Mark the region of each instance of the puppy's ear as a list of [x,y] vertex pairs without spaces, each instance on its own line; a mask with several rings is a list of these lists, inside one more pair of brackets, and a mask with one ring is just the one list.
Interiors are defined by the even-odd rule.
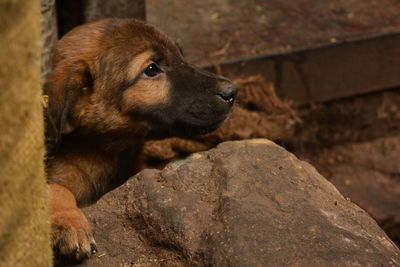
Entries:
[[52,139],[58,144],[62,134],[68,133],[73,131],[77,125],[72,121],[71,117],[74,106],[83,94],[83,91],[92,91],[93,87],[92,80],[92,76],[90,72],[88,64],[82,61],[65,64],[59,63],[53,71],[48,82],[45,86],[45,93],[48,97],[47,118],[47,130]]

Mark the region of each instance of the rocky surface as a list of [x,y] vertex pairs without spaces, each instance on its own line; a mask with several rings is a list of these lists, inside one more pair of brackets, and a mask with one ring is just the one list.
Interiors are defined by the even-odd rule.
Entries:
[[324,176],[332,182],[345,197],[348,197],[358,205],[364,209],[374,218],[393,240],[400,244],[400,166],[399,162],[400,148],[400,136],[390,136],[376,139],[371,141],[340,145],[334,147],[321,150],[317,155],[313,156],[309,159]]
[[273,143],[262,138],[248,141],[223,143],[215,149],[195,154],[184,160],[172,163],[162,170],[144,170],[118,189],[104,197],[97,205],[85,211],[94,223],[99,249],[97,256],[86,262],[86,266],[283,266],[398,266],[400,262],[400,251],[367,213],[341,195],[331,183],[326,180],[312,167]]

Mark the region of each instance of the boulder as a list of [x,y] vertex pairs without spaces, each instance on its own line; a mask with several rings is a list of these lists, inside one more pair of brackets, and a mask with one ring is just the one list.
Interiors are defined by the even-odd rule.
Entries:
[[[184,160],[173,162],[161,170],[144,170],[118,189],[101,200],[98,206],[90,208],[86,211],[91,219],[95,221],[96,237],[99,243],[99,255],[105,255],[102,259],[94,258],[87,262],[86,266],[109,266],[110,262],[123,266],[123,264],[154,266],[400,266],[400,251],[367,213],[340,194],[334,186],[323,177],[308,163],[301,161],[281,147],[263,138],[245,141],[226,142],[211,150],[194,154]],[[118,237],[113,229],[122,229]],[[146,263],[146,252],[150,255]]]

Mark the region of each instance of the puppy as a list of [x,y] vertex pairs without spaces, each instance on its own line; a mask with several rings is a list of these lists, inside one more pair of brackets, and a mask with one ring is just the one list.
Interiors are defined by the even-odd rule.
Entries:
[[144,141],[172,136],[186,137],[204,134],[217,128],[227,117],[231,110],[236,94],[236,88],[228,79],[211,74],[187,63],[184,59],[181,49],[164,35],[153,27],[134,19],[107,19],[77,27],[59,41],[54,56],[53,71],[44,89],[48,96],[47,119],[47,139],[51,152],[46,162],[50,203],[50,217],[52,225],[52,240],[56,255],[69,257],[80,260],[97,251],[90,224],[79,208],[94,203],[104,194],[125,182],[128,178],[138,172],[138,159]]

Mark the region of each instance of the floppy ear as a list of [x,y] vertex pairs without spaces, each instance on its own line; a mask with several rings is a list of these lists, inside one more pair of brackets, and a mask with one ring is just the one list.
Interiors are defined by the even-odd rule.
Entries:
[[92,90],[92,78],[88,64],[82,61],[73,63],[63,64],[59,62],[53,71],[48,82],[45,86],[44,92],[48,97],[48,104],[46,112],[47,125],[47,138],[54,139],[50,141],[57,143],[60,141],[61,135],[73,131],[77,125],[71,120],[71,114],[74,106],[82,94],[84,89]]

